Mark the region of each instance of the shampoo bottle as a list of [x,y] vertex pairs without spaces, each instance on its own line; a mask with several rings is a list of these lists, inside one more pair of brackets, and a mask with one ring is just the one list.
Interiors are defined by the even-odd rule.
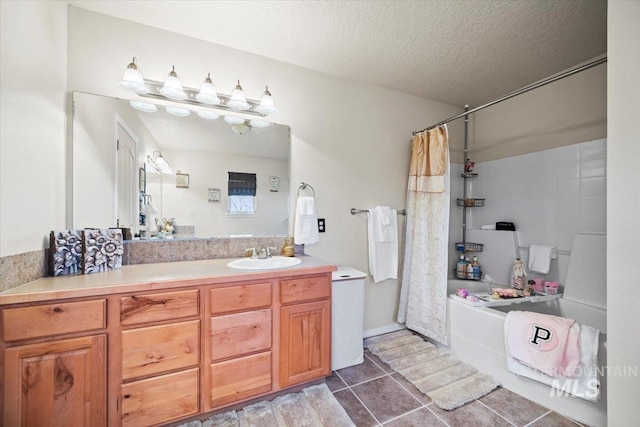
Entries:
[[480,264],[476,255],[475,257],[474,255],[472,264],[473,268],[473,279],[476,280],[480,280],[481,278],[481,271]]
[[460,259],[457,263],[456,270],[456,277],[460,279],[464,279],[466,276],[466,265],[464,255],[460,255]]

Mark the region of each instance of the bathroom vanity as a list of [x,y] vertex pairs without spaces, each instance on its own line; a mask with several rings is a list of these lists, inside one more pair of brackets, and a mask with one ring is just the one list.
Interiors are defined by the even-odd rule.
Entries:
[[4,425],[47,425],[52,418],[61,425],[110,426],[160,425],[219,409],[330,375],[331,272],[337,268],[304,255],[302,263],[293,268],[255,271],[235,270],[227,266],[227,259],[136,265],[105,273],[40,279],[0,294],[2,346],[2,409]]

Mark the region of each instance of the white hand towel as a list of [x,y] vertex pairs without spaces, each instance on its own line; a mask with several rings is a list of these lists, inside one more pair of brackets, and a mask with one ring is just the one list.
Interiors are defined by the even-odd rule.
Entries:
[[397,210],[391,210],[390,221],[389,227],[394,230],[394,239],[391,241],[381,241],[379,233],[379,223],[381,222],[380,211],[378,208],[369,210],[368,221],[368,234],[369,266],[370,272],[373,277],[375,283],[388,279],[397,279],[398,263],[398,240],[395,236],[397,235]]
[[553,246],[545,245],[540,245],[534,244],[529,247],[529,253],[528,266],[530,271],[532,271],[544,274],[548,274],[549,273],[552,255],[554,248]]
[[317,221],[317,217],[314,198],[305,196],[306,197],[299,197],[297,201],[294,229],[294,240],[296,244],[302,244],[309,245],[319,241],[319,234]]
[[397,214],[396,212],[387,206],[376,206],[376,216],[377,220],[376,223],[378,231],[377,237],[379,242],[392,242],[396,240],[397,228],[397,220],[392,225],[392,216]]

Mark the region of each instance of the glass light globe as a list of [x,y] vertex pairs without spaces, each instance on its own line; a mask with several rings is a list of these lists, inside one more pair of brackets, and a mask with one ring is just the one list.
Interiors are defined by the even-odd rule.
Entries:
[[268,86],[266,86],[266,89],[261,99],[260,104],[256,109],[258,112],[265,114],[275,114],[278,110],[276,107],[272,96],[268,89]]
[[170,114],[180,117],[186,117],[190,115],[190,110],[183,108],[167,106],[166,111]]
[[250,125],[253,127],[260,128],[264,128],[270,126],[270,123],[266,121],[257,119],[253,119],[250,121]]
[[216,113],[211,111],[197,111],[197,115],[202,118],[209,120],[214,120],[219,118],[219,114]]
[[138,70],[135,61],[135,56],[131,62],[126,68],[122,78],[118,83],[119,86],[125,89],[141,94],[148,93],[148,88],[145,86],[143,78],[141,74]]
[[198,94],[195,96],[197,100],[203,103],[210,105],[218,105],[221,101],[217,94],[217,91],[210,78],[210,73],[204,81]]
[[178,78],[174,68],[174,66],[166,79],[163,87],[158,90],[164,96],[170,99],[175,100],[183,100],[187,98],[187,96],[183,89],[182,82]]
[[231,99],[226,103],[230,108],[241,111],[250,109],[250,105],[247,103],[245,95],[238,79],[238,83],[232,93]]
[[227,115],[227,116],[224,117],[225,122],[230,123],[228,124],[234,125],[243,124],[245,121],[246,120],[240,117]]
[[158,107],[154,104],[145,102],[137,101],[130,101],[130,105],[134,108],[140,111],[147,112],[156,112]]

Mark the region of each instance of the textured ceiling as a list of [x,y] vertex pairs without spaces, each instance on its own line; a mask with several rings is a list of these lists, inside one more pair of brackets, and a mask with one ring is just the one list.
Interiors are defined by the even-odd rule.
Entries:
[[338,76],[457,106],[468,104],[475,106],[606,52],[606,0],[454,1],[167,1],[72,1],[72,5],[194,37]]

